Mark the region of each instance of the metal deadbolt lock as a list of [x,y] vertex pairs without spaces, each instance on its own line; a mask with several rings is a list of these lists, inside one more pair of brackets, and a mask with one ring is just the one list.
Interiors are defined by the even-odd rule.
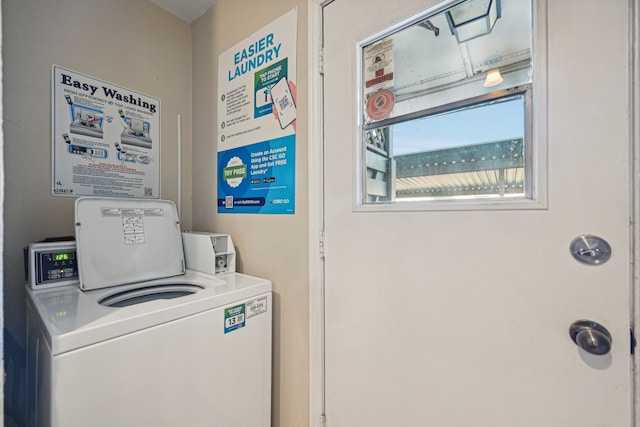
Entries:
[[590,354],[599,355],[605,355],[611,351],[612,341],[611,335],[607,329],[599,323],[588,320],[579,320],[571,324],[569,331],[571,338],[576,344]]
[[611,257],[611,246],[602,238],[591,235],[580,235],[571,242],[570,249],[571,253],[575,259],[582,263],[592,265],[604,264]]

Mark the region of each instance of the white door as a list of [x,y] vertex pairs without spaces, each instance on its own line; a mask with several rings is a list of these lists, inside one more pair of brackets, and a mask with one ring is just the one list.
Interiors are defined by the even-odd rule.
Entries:
[[[537,159],[545,186],[539,193],[545,208],[399,211],[358,209],[359,120],[359,42],[435,4],[428,0],[337,0],[324,7],[324,172],[325,278],[325,396],[326,422],[329,427],[458,427],[469,426],[496,427],[630,427],[632,418],[630,332],[631,242],[629,220],[631,214],[630,165],[629,2],[625,0],[595,1],[574,0],[550,1],[546,7],[546,58],[533,58],[546,64],[546,100],[535,108],[546,117],[532,130],[546,140],[538,149],[546,152]],[[569,325],[580,318],[600,323],[611,333],[611,352],[595,356],[578,347],[570,338]],[[612,247],[612,258],[599,265],[586,265],[575,260],[568,248],[575,237],[588,234],[603,237]]]

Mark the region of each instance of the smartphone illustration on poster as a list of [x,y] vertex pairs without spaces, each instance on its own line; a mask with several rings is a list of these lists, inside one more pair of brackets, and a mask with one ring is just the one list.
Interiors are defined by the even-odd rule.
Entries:
[[275,84],[270,88],[271,95],[271,99],[276,110],[281,129],[285,129],[289,125],[296,120],[296,109],[295,102],[292,95],[287,78],[284,76]]

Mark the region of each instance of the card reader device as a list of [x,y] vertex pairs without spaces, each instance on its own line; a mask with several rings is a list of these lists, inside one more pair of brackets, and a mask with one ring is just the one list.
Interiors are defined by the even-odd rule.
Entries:
[[183,232],[182,237],[186,267],[189,269],[196,270],[207,274],[214,275],[229,273],[234,273],[236,269],[235,250],[230,235],[226,234],[201,232]]

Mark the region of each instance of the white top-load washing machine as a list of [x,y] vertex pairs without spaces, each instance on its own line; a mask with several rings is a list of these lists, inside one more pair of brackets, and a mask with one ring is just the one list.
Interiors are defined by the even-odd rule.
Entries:
[[27,290],[28,336],[27,364],[29,415],[28,426],[33,427],[173,427],[177,426],[266,427],[271,425],[272,294],[270,281],[226,270],[224,274],[212,275],[186,268],[178,217],[173,203],[159,200],[81,198],[76,201],[76,237],[79,284]]

